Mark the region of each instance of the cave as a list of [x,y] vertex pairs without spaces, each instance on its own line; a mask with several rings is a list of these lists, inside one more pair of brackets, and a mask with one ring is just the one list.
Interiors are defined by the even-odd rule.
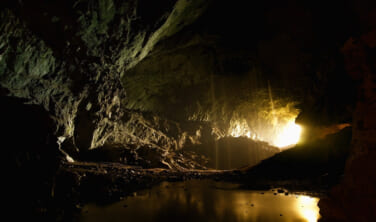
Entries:
[[6,215],[13,221],[29,220],[48,221],[226,221],[273,221],[368,222],[376,219],[376,2],[372,0],[317,1],[277,0],[258,1],[196,0],[170,0],[158,1],[136,0],[3,0],[0,4],[0,62],[1,146],[4,153],[3,176]]

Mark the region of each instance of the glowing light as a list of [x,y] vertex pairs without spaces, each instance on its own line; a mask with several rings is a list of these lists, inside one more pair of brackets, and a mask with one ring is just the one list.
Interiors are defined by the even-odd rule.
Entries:
[[229,133],[231,137],[241,137],[241,136],[250,138],[254,138],[256,137],[255,134],[252,134],[249,128],[247,122],[243,120],[244,121],[237,121],[231,122],[232,128]]
[[317,221],[320,217],[318,205],[317,206],[319,199],[317,198],[315,198],[307,196],[299,196],[296,207],[297,207],[299,212],[300,212],[301,216],[307,220],[307,222],[317,222]]
[[299,125],[295,124],[295,120],[301,111],[296,106],[297,103],[289,98],[271,98],[271,89],[266,93],[261,94],[256,98],[252,99],[248,102],[237,108],[237,112],[234,113],[230,119],[228,131],[224,135],[235,137],[247,137],[254,140],[266,142],[273,146],[281,148],[289,148],[298,143],[302,129]]
[[247,136],[245,137],[251,138],[252,136],[251,137],[251,132],[247,132],[245,135]]
[[296,144],[299,141],[302,129],[299,125],[295,124],[295,122],[294,121],[290,121],[287,125],[282,128],[278,134],[276,139],[274,143],[274,145],[281,148]]
[[257,136],[257,134],[251,132],[247,124],[236,122],[233,126],[229,133],[230,136],[235,137],[240,137],[242,136],[250,138],[254,140],[260,140],[268,142],[273,145],[280,148],[287,148],[298,143],[301,133],[302,129],[300,125],[295,124],[295,118],[288,121],[285,125],[281,124],[277,124],[273,127],[274,129],[272,134],[265,140],[261,137]]
[[231,136],[236,138],[241,137],[246,137],[254,140],[258,140],[258,138],[256,134],[252,134],[248,129],[243,127],[243,128],[239,126],[238,126],[234,128],[230,133]]

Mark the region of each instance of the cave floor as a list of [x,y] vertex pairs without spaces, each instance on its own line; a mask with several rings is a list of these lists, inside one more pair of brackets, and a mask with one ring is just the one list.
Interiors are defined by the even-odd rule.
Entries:
[[298,221],[316,221],[320,217],[319,213],[319,209],[317,205],[319,198],[303,194],[292,194],[287,191],[282,189],[262,190],[253,190],[243,189],[237,184],[227,182],[208,180],[201,180],[193,179],[193,180],[178,182],[163,182],[150,188],[135,192],[121,200],[107,205],[99,205],[95,203],[88,203],[83,206],[78,221],[82,222],[105,221],[111,221],[118,222],[126,220],[143,222],[150,221],[156,222],[179,221],[231,221],[235,222],[256,221],[273,221],[277,222]]
[[74,189],[78,190],[80,194],[88,193],[80,198],[87,199],[88,195],[90,200],[95,196],[100,197],[99,201],[113,201],[123,196],[127,196],[134,191],[151,187],[162,182],[176,182],[192,180],[194,179],[201,180],[209,179],[210,180],[227,182],[231,183],[242,184],[242,188],[249,189],[256,189],[265,190],[282,187],[292,192],[301,192],[310,193],[316,195],[326,195],[328,188],[326,184],[318,183],[316,178],[308,179],[286,179],[281,177],[280,179],[272,179],[248,176],[247,168],[231,170],[213,170],[215,169],[203,170],[171,169],[157,168],[145,169],[141,167],[108,162],[76,162],[72,163],[64,163],[58,176],[63,178],[65,184],[67,177],[74,185]]
[[[54,185],[52,188],[53,200],[51,205],[52,210],[48,209],[55,221],[64,220],[72,221],[81,217],[85,207],[92,203],[98,206],[108,206],[118,203],[125,198],[132,197],[135,193],[143,191],[150,191],[159,187],[163,184],[171,186],[194,183],[193,187],[199,187],[203,186],[203,191],[207,190],[208,183],[222,183],[228,186],[236,185],[236,190],[240,192],[230,195],[249,195],[249,192],[258,191],[262,190],[266,192],[273,190],[283,189],[291,194],[298,194],[307,196],[320,197],[324,196],[328,190],[313,185],[312,181],[290,180],[271,181],[263,179],[248,178],[246,169],[230,170],[174,170],[158,168],[150,169],[144,169],[140,167],[125,165],[118,163],[100,162],[78,162],[70,163],[64,162],[61,166],[56,175]],[[216,192],[209,189],[208,192]]]
[[176,170],[161,168],[153,168],[145,169],[141,167],[117,163],[107,162],[75,162],[71,163],[64,163],[62,167],[64,171],[69,172],[73,172],[85,175],[89,174],[100,175],[108,175],[115,178],[118,177],[127,178],[131,180],[130,182],[134,182],[133,179],[138,180],[150,180],[158,182],[163,181],[180,181],[190,179],[204,179],[208,178],[215,179],[215,178],[219,179],[229,175],[229,174],[234,172],[234,170],[216,170],[212,169],[206,170],[202,170],[192,169],[194,170],[182,169]]

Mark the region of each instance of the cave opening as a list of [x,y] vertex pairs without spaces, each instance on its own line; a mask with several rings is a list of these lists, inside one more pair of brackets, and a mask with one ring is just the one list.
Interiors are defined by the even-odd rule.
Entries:
[[206,221],[372,221],[376,216],[376,141],[376,102],[376,53],[376,3],[371,0],[346,0],[342,2],[281,0],[257,2],[217,0],[179,0],[157,1],[133,0],[53,0],[17,1],[5,0],[0,3],[0,91],[2,142],[5,158],[7,201],[14,220],[33,218],[45,221]]

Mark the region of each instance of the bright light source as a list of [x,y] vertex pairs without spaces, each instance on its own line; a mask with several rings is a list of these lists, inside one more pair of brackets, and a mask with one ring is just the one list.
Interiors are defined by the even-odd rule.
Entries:
[[278,134],[276,139],[274,143],[274,145],[281,148],[290,146],[295,144],[299,141],[302,129],[301,126],[297,125],[294,121],[290,121],[286,126],[282,127]]
[[258,99],[241,108],[243,114],[234,113],[229,122],[229,127],[227,132],[227,136],[238,137],[247,137],[254,140],[266,142],[273,146],[281,148],[289,148],[298,143],[302,129],[299,125],[295,124],[295,120],[299,114],[300,110],[294,107],[296,103],[288,100],[276,99],[270,102],[269,99],[262,99],[262,95],[259,102]]
[[[269,136],[269,140],[265,140],[266,141],[275,146],[281,148],[286,148],[293,145],[297,144],[300,138],[302,127],[296,124],[295,123],[294,119],[292,119],[284,125],[282,124],[277,124],[274,128],[274,132],[273,136]],[[243,124],[236,122],[233,127],[229,134],[233,137],[237,137],[244,136],[250,138],[254,140],[263,140],[262,138],[257,136],[253,132],[252,134],[247,124]]]

